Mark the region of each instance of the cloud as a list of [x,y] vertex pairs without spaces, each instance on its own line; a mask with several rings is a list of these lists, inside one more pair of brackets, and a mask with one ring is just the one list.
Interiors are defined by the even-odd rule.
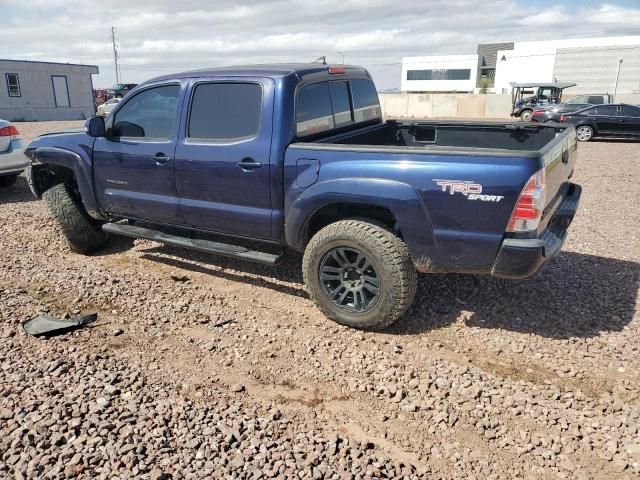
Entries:
[[341,62],[341,51],[349,62],[369,67],[380,89],[399,85],[401,56],[475,52],[477,43],[611,35],[631,35],[640,31],[640,8],[629,8],[611,3],[600,4],[571,2],[553,6],[513,0],[435,0],[427,2],[402,2],[386,0],[219,0],[212,2],[205,0],[111,0],[101,3],[76,0],[0,0],[2,43],[2,57],[94,64],[100,67],[101,73],[94,83],[104,87],[115,80],[109,28],[116,25],[124,80],[136,82],[171,71],[235,64],[294,61],[305,62],[326,54],[330,61]]

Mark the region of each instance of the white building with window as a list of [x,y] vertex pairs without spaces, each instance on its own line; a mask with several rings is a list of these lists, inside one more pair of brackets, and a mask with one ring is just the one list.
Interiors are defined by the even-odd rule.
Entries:
[[494,89],[496,93],[511,93],[511,83],[542,82],[572,82],[578,84],[566,92],[567,94],[596,93],[613,93],[618,78],[617,94],[627,94],[640,93],[640,36],[622,36],[620,37],[602,37],[520,42],[515,42],[511,50],[501,50],[497,52]]
[[403,57],[402,64],[401,91],[406,92],[472,92],[476,86],[478,67],[478,55],[451,55],[447,56],[433,56]]
[[89,118],[95,114],[92,75],[99,73],[98,66],[46,62],[0,59],[0,82],[5,84],[0,87],[0,118],[11,121],[75,120]]
[[626,95],[640,94],[640,36],[620,36],[616,37],[602,37],[482,44],[478,45],[476,55],[455,55],[406,57],[402,59],[401,91],[406,92],[472,92],[485,88],[489,93],[506,94],[512,92],[511,83],[536,83],[569,82],[578,84],[566,91],[564,95],[616,93],[624,99]]

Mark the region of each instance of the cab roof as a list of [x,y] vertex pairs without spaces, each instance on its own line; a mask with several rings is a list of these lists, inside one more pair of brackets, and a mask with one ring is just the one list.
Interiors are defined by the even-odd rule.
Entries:
[[344,68],[346,74],[353,73],[368,75],[367,71],[363,68],[358,66],[337,64],[307,63],[289,63],[287,64],[272,64],[219,67],[194,70],[160,76],[149,80],[143,83],[152,83],[160,81],[184,78],[193,78],[213,76],[219,77],[224,76],[234,77],[241,76],[250,76],[276,78],[281,78],[293,75],[301,79],[306,75],[324,72],[328,72],[329,67],[340,68]]

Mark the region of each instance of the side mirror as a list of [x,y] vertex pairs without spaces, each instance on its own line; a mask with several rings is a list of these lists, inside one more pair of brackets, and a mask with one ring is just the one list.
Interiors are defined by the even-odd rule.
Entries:
[[106,132],[105,129],[105,124],[103,116],[94,116],[88,120],[86,124],[87,132],[91,137],[104,137]]

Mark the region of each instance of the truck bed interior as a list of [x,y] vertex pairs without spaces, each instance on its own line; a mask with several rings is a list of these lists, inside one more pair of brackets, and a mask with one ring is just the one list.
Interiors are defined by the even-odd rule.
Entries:
[[416,147],[447,147],[463,147],[477,149],[532,151],[539,151],[567,127],[563,125],[531,124],[527,123],[453,122],[436,122],[424,121],[418,122],[389,120],[385,123],[374,125],[316,140],[315,143],[365,146]]

